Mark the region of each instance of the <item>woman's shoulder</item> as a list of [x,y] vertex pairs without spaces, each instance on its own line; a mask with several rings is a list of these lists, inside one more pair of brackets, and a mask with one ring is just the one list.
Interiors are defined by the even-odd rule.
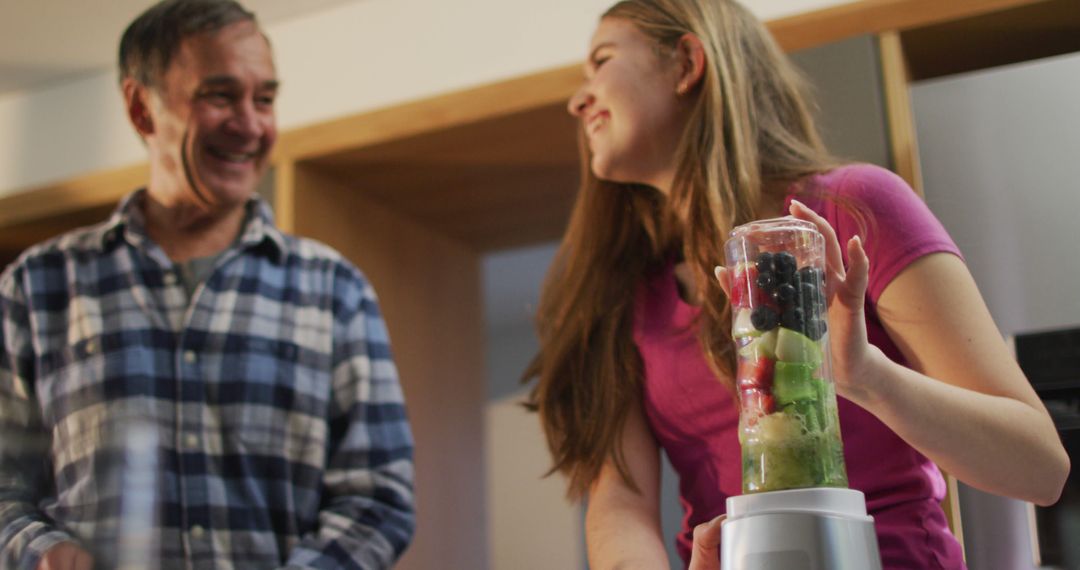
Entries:
[[841,166],[810,178],[796,195],[808,197],[816,205],[819,212],[835,224],[833,217],[854,213],[872,218],[922,216],[928,212],[922,199],[903,178],[885,168],[871,164],[860,163]]
[[818,212],[832,224],[842,244],[854,234],[861,235],[871,258],[869,285],[869,296],[875,301],[896,273],[922,255],[935,252],[949,252],[959,255],[959,251],[943,226],[920,196],[899,176],[885,168],[868,164],[853,164],[843,166],[814,177],[812,185],[805,190],[816,199]]
[[872,200],[875,196],[886,195],[899,192],[905,194],[914,194],[913,190],[905,180],[890,170],[877,165],[865,163],[855,163],[841,166],[814,177],[812,183],[818,191],[833,195],[859,200]]

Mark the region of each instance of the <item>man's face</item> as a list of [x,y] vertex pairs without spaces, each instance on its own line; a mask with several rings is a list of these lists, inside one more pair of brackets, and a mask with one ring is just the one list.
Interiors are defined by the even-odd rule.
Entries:
[[216,31],[185,38],[157,88],[151,90],[149,112],[153,122],[153,131],[145,135],[156,172],[152,184],[163,188],[171,203],[184,202],[211,211],[227,210],[243,204],[254,192],[268,165],[269,156],[276,138],[274,104],[278,84],[269,45],[253,22],[238,22]]

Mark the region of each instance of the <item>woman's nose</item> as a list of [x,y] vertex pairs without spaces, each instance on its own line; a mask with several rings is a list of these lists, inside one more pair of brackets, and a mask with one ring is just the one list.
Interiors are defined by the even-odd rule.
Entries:
[[594,99],[592,95],[588,91],[584,84],[582,87],[577,90],[569,100],[567,109],[570,114],[575,117],[580,118],[584,115],[585,110],[591,105]]

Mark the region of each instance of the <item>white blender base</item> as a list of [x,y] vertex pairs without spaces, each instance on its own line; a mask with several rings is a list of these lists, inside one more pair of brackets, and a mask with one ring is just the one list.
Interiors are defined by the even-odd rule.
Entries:
[[872,517],[866,514],[864,494],[856,490],[833,488],[811,488],[759,493],[729,497],[727,501],[728,517],[722,528],[721,570],[881,570],[881,561]]

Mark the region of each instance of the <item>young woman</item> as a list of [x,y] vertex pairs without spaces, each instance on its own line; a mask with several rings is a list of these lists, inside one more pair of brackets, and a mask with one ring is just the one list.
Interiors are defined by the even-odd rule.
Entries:
[[546,282],[537,318],[541,349],[525,376],[539,378],[530,399],[540,414],[557,470],[568,476],[570,495],[587,499],[587,544],[592,568],[667,568],[658,515],[659,448],[664,448],[678,474],[685,519],[676,543],[684,560],[715,568],[719,523],[727,496],[740,493],[741,469],[734,390],[730,308],[723,288],[722,245],[733,225],[788,214],[816,223],[828,241],[829,331],[850,486],[865,493],[886,568],[963,568],[962,554],[939,506],[945,489],[938,465],[976,488],[1045,505],[1057,501],[1070,466],[1049,416],[1005,346],[954,243],[918,197],[897,177],[877,166],[840,164],[825,152],[813,125],[797,74],[762,26],[745,8],[730,0],[626,0],[615,5],[601,18],[589,51],[584,83],[569,103],[569,111],[582,122],[584,181],[564,240]]

